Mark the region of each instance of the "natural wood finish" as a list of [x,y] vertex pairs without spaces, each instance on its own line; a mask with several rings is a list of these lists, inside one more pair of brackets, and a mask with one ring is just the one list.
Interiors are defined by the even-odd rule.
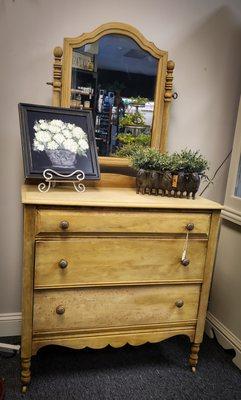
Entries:
[[[134,284],[183,282],[202,281],[206,249],[206,240],[190,240],[188,248],[190,263],[188,267],[184,267],[181,263],[181,258],[185,239],[169,240],[146,238],[88,238],[78,240],[58,241],[37,241],[36,246],[35,288],[81,286],[90,285],[94,286],[119,284]],[[63,269],[58,265],[61,259],[66,260],[68,265]]]
[[35,185],[22,185],[22,203],[26,204],[47,205],[76,206],[103,207],[112,207],[131,208],[147,208],[151,210],[154,209],[185,210],[189,209],[193,211],[208,210],[216,209],[219,210],[223,207],[221,205],[212,201],[202,198],[196,198],[195,200],[187,199],[163,197],[159,196],[137,195],[134,189],[130,188],[87,188],[85,193],[78,193],[69,187],[57,187],[51,190],[47,193],[40,193]]
[[196,371],[196,367],[198,362],[198,355],[200,348],[200,344],[196,343],[192,343],[191,347],[191,351],[189,359],[189,363],[192,369],[192,372],[194,372]]
[[204,328],[207,309],[210,290],[212,276],[215,256],[216,254],[217,238],[219,230],[220,218],[220,213],[215,211],[212,214],[210,232],[210,236],[208,244],[204,275],[204,281],[202,287],[200,298],[199,308],[198,315],[198,319],[195,337],[195,343],[201,343],[203,338]]
[[57,335],[42,334],[34,335],[33,339],[32,350],[33,356],[42,347],[50,344],[54,344],[62,346],[66,346],[77,349],[82,349],[89,346],[90,341],[92,349],[98,349],[106,347],[109,343],[112,347],[117,348],[121,347],[129,343],[130,345],[137,346],[142,345],[148,342],[152,343],[156,343],[176,335],[186,335],[193,341],[195,330],[195,325],[186,323],[184,327],[182,326],[177,327],[172,326],[156,328],[152,324],[151,329],[131,330],[125,332],[100,334],[94,333],[90,334],[82,333],[72,334],[62,333],[61,336]]
[[[55,188],[50,193],[39,193],[35,187],[23,185],[22,196],[24,207],[24,261],[23,284],[22,371],[23,388],[25,392],[30,379],[30,358],[41,347],[50,344],[56,344],[80,349],[85,347],[100,348],[110,345],[120,347],[127,343],[138,345],[148,342],[156,342],[175,335],[186,334],[193,344],[189,361],[193,371],[196,369],[199,346],[202,340],[218,232],[220,205],[205,199],[190,200],[137,195],[133,188],[116,188],[92,187],[82,194],[77,193],[66,187]],[[190,261],[186,267],[180,263],[187,231],[186,225],[194,222],[194,229],[190,231],[186,257]],[[67,229],[58,228],[62,220],[67,220]],[[61,259],[65,261],[58,265]]]
[[[39,290],[35,292],[33,327],[34,332],[54,331],[59,330],[67,331],[73,329],[85,329],[106,327],[110,326],[116,328],[129,325],[139,326],[143,324],[151,325],[163,322],[196,320],[197,315],[198,301],[199,297],[200,285],[191,285],[155,286],[104,288],[93,288],[50,290]],[[58,315],[55,310],[58,305],[63,305],[65,312],[63,315]],[[184,306],[181,308],[176,307],[175,302],[180,298],[184,300]]]
[[173,71],[175,67],[175,63],[171,60],[170,59],[167,63],[167,70],[165,86],[164,105],[163,119],[161,137],[162,139],[160,143],[160,152],[162,153],[166,151],[167,147],[168,128],[169,114],[170,105],[172,100],[173,90],[172,91],[173,85]]
[[[56,232],[63,233],[85,232],[94,233],[158,233],[174,233],[187,234],[187,229],[186,227],[188,223],[194,223],[194,228],[190,234],[209,234],[210,214],[200,213],[191,213],[165,212],[155,211],[151,213],[146,211],[114,211],[110,209],[105,211],[93,210],[65,210],[64,214],[62,210],[53,210],[39,209],[37,215],[36,234]],[[68,229],[63,230],[60,224],[63,220],[69,223]]]
[[31,378],[30,366],[31,364],[31,359],[30,357],[28,358],[21,358],[21,373],[22,391],[24,393],[26,393],[28,383],[29,385]]
[[58,107],[60,107],[61,103],[61,90],[62,82],[61,84],[62,78],[62,59],[63,51],[61,47],[55,47],[53,52],[54,56],[53,73],[53,90],[52,105]]
[[[130,25],[117,22],[110,22],[102,25],[90,33],[84,33],[77,37],[64,39],[64,47],[62,79],[61,98],[61,107],[70,107],[71,83],[72,54],[74,48],[81,47],[88,43],[92,43],[98,40],[102,37],[109,34],[120,34],[132,38],[141,48],[149,53],[154,57],[158,59],[158,68],[157,72],[155,93],[154,100],[154,109],[152,127],[152,135],[151,146],[165,152],[168,121],[168,109],[169,105],[165,108],[164,103],[170,93],[172,94],[170,84],[167,88],[167,82],[170,82],[170,77],[172,76],[173,68],[171,69],[169,61],[169,69],[167,69],[168,52],[158,49],[153,43],[148,41],[137,29]],[[116,157],[99,157],[100,165],[103,166],[119,166],[126,167],[130,164],[128,159],[120,159]]]
[[27,385],[30,381],[30,362],[32,342],[32,324],[33,302],[33,273],[34,257],[35,213],[35,206],[27,205],[24,209],[24,232],[23,255],[23,276],[22,299],[22,331],[21,348],[22,368],[21,378],[23,385]]

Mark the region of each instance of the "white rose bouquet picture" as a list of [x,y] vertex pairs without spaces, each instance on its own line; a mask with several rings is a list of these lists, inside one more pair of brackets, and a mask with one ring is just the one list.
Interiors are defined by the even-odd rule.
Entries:
[[36,151],[41,152],[45,151],[51,162],[53,167],[70,168],[75,167],[77,153],[78,155],[87,157],[87,151],[89,147],[87,135],[81,127],[71,123],[66,123],[59,119],[48,120],[44,119],[36,121],[33,128],[35,133],[33,143],[33,150]]
[[86,180],[95,180],[100,179],[100,172],[95,134],[95,129],[91,110],[79,110],[68,108],[55,107],[23,103],[19,103],[19,108],[20,128],[25,178],[29,183],[33,183],[33,180],[39,180],[43,178],[43,172],[51,168],[59,176],[64,176],[65,181],[72,181],[74,171],[83,171]]

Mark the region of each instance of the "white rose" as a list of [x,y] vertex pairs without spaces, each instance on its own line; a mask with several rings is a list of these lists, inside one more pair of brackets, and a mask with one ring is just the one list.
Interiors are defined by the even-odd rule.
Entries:
[[39,130],[39,124],[37,123],[36,122],[33,128],[36,132],[37,131]]
[[68,123],[66,124],[68,129],[71,130],[75,128],[75,124],[72,124]]
[[79,127],[75,127],[72,132],[74,137],[79,138],[84,134],[85,136],[85,134],[82,128]]
[[60,132],[61,131],[60,127],[54,125],[50,125],[48,129],[49,129],[50,132],[55,134]]
[[69,139],[72,138],[72,133],[68,130],[70,129],[64,129],[63,131],[62,129],[62,134],[67,138]]
[[47,143],[47,142],[51,141],[51,136],[49,132],[43,131],[39,130],[41,131],[36,132],[35,136],[38,141],[43,143]]
[[72,151],[70,152],[76,153],[78,148],[78,146],[76,142],[72,139],[68,139],[63,142],[63,147],[67,150]]
[[58,148],[58,144],[54,141],[52,141],[47,144],[47,149],[52,150],[56,150]]
[[53,140],[57,142],[59,144],[61,144],[65,139],[64,135],[62,133],[58,133],[53,136]]
[[87,141],[83,139],[81,139],[81,141],[80,139],[78,143],[80,148],[80,149],[85,150],[89,149],[89,146]]
[[41,130],[48,130],[49,128],[48,124],[46,122],[42,122],[42,124],[41,122],[39,126]]
[[42,151],[44,150],[44,146],[43,144],[39,142],[35,139],[33,145],[33,150],[38,151]]
[[47,122],[43,119],[40,119],[38,122],[41,124],[42,123]]
[[59,120],[55,119],[51,121],[50,120],[50,124],[54,126],[56,126],[62,128],[63,126],[64,125],[65,125],[62,120]]

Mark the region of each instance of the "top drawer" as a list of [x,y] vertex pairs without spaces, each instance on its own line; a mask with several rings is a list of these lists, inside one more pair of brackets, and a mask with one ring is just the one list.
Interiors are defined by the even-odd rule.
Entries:
[[122,233],[187,233],[187,224],[194,223],[194,227],[191,233],[198,234],[204,234],[208,235],[209,231],[210,218],[210,214],[206,213],[173,212],[161,211],[127,211],[105,210],[107,211],[92,209],[86,210],[46,209],[39,209],[37,212],[36,234],[48,233]]

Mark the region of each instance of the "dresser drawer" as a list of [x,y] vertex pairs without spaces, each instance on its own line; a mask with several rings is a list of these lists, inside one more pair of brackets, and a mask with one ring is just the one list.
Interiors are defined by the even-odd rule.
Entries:
[[[93,288],[73,289],[51,290],[39,290],[35,291],[34,305],[33,328],[34,332],[53,331],[64,330],[62,331],[98,328],[117,327],[158,324],[169,322],[180,322],[196,320],[199,300],[200,285],[191,285],[153,286],[143,286],[112,288]],[[177,301],[179,306],[183,303],[182,308],[176,305]]]
[[143,283],[154,283],[179,281],[184,282],[196,280],[202,281],[205,259],[207,240],[189,239],[187,256],[190,261],[189,266],[182,266],[181,259],[185,239],[133,238],[99,238],[89,237],[78,239],[67,239],[60,241],[38,241],[36,244],[35,287],[60,287],[92,285],[103,285]]
[[186,225],[193,222],[194,226],[192,233],[208,235],[209,231],[210,218],[210,214],[200,213],[165,212],[155,211],[150,212],[140,211],[96,211],[90,210],[86,211],[78,210],[55,210],[39,209],[37,212],[36,234],[51,233],[102,233],[114,232],[135,233],[187,233]]

